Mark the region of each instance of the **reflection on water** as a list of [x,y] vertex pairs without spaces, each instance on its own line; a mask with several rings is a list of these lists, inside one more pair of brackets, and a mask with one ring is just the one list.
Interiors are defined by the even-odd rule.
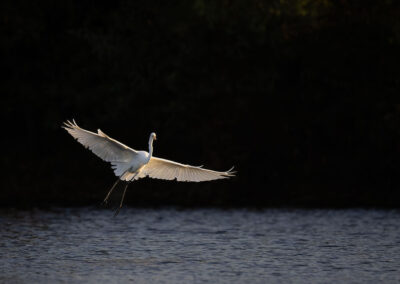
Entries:
[[400,282],[400,211],[341,210],[337,211],[321,210],[273,210],[257,211],[235,210],[189,210],[185,211],[165,210],[124,209],[117,218],[113,218],[111,210],[81,209],[58,209],[51,211],[0,211],[0,282],[37,283],[49,282],[88,283],[255,283],[294,282],[301,283],[320,282],[362,282],[367,280],[393,283]]

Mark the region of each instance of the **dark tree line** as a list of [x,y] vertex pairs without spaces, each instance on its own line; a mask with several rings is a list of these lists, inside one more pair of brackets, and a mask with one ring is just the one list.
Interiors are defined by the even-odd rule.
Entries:
[[5,1],[0,4],[0,43],[2,75],[0,80],[3,154],[0,204],[9,206],[68,205],[88,205],[100,202],[115,178],[108,166],[72,140],[60,126],[64,120],[74,118],[82,127],[92,130],[100,128],[107,134],[136,149],[146,149],[149,132],[156,131],[159,138],[155,145],[155,155],[195,165],[203,164],[211,169],[224,170],[235,164],[239,176],[229,181],[194,184],[143,180],[132,184],[127,196],[128,204],[144,206],[172,205],[189,206],[301,206],[324,207],[369,206],[398,207],[400,203],[400,105],[399,101],[400,55],[400,5],[395,1],[313,1],[303,0],[273,1],[107,1],[44,1]]

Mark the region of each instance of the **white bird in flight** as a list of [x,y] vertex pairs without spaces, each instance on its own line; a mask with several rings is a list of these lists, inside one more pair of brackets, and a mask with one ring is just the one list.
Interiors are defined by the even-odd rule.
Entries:
[[128,182],[125,187],[119,207],[115,213],[115,217],[121,208],[129,182],[142,178],[147,177],[158,179],[183,181],[188,182],[197,182],[215,180],[228,178],[234,176],[235,172],[232,171],[233,167],[230,170],[222,172],[210,170],[205,168],[187,165],[164,159],[153,156],[153,141],[157,139],[154,132],[150,134],[149,141],[149,152],[134,150],[112,138],[108,136],[99,129],[96,133],[80,128],[73,119],[73,122],[69,121],[65,122],[63,128],[86,148],[89,148],[92,152],[105,161],[110,162],[115,174],[118,178],[106,196],[103,202],[107,203],[109,197],[117,184],[120,180]]

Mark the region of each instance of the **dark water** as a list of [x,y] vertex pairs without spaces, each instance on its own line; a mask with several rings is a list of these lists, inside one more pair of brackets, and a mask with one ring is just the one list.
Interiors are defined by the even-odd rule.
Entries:
[[58,209],[50,211],[0,211],[0,282],[13,283],[52,283],[57,282],[80,283],[252,283],[328,283],[371,282],[398,283],[400,279],[400,211],[341,210],[337,211],[321,210],[306,211],[300,210],[274,210],[258,211],[234,210],[230,211],[208,210],[196,210],[192,211],[124,209],[117,218],[113,218],[111,210],[81,209]]

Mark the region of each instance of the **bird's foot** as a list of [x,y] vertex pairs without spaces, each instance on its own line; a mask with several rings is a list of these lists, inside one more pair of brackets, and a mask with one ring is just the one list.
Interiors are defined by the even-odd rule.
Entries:
[[118,213],[119,215],[120,209],[123,207],[121,206],[117,208],[114,214],[114,217],[117,217]]

